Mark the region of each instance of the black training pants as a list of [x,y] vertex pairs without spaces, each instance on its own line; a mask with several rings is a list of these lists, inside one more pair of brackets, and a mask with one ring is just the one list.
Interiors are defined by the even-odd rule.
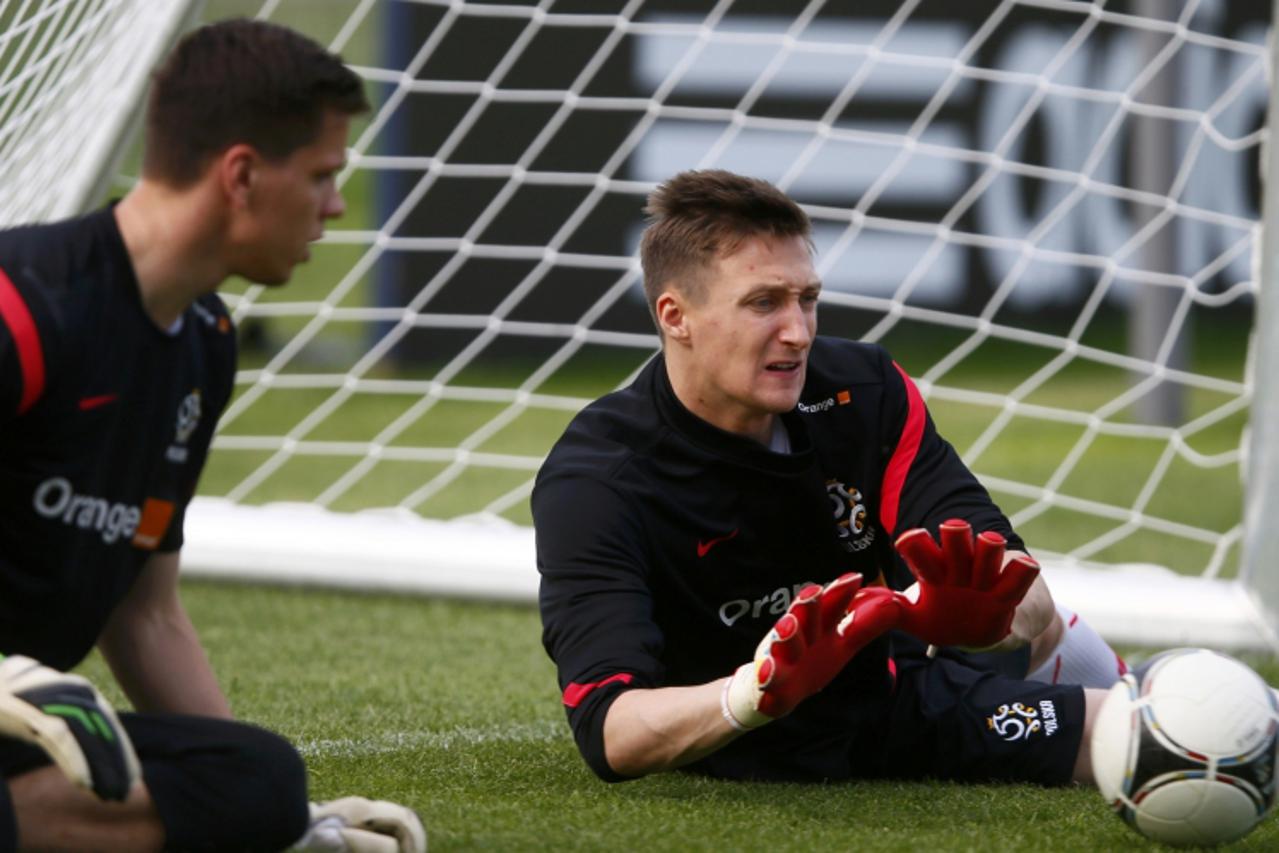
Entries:
[[[145,782],[165,828],[168,849],[178,851],[280,851],[302,837],[309,821],[305,768],[295,748],[279,736],[258,727],[236,721],[172,714],[120,713],[120,720],[130,737],[141,762]],[[0,737],[0,777],[6,780],[51,763],[42,751],[22,742]],[[7,785],[0,779],[0,853],[8,853],[16,847],[16,829]]]

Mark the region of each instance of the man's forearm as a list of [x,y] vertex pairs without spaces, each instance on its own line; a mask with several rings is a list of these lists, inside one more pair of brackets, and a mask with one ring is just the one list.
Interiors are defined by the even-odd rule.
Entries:
[[[1044,634],[1051,624],[1056,614],[1053,600],[1047,584],[1041,574],[1031,586],[1015,611],[1010,637],[1019,646],[1032,641]],[[1009,551],[1004,562],[1024,553],[1019,551]]]
[[621,775],[635,777],[677,768],[697,760],[721,748],[741,734],[729,725],[722,713],[721,696],[728,678],[696,686],[629,690],[619,696],[609,709],[604,726],[605,755],[611,768]]
[[614,771],[625,776],[639,776],[685,765],[720,749],[742,732],[757,728],[789,713],[802,702],[825,687],[869,643],[897,624],[900,608],[894,593],[884,588],[861,590],[862,576],[850,572],[821,587],[811,585],[803,589],[757,647],[754,659],[738,667],[733,676],[697,686],[628,691],[617,698],[610,708],[604,724],[605,757]]
[[184,610],[147,614],[123,626],[109,625],[100,640],[99,646],[118,681],[136,709],[142,711],[161,711],[227,718],[232,716],[229,704],[219,685],[194,628]]
[[177,552],[156,553],[149,559],[126,597],[117,606],[99,637],[98,645],[118,681],[136,708],[141,711],[162,711],[227,718],[232,717],[229,705],[218,683],[178,593],[179,556]]

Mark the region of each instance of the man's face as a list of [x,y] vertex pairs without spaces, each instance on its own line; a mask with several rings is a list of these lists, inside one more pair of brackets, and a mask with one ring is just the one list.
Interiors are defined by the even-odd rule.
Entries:
[[344,165],[350,118],[336,111],[327,111],[316,139],[275,163],[260,159],[254,177],[255,183],[241,233],[234,272],[258,283],[281,284],[287,281],[296,265],[310,259],[309,245],[323,235],[325,221],[341,215],[346,207],[335,181],[336,174]]
[[700,302],[681,296],[683,332],[667,331],[669,349],[680,345],[687,366],[686,391],[680,398],[695,414],[723,429],[767,441],[774,415],[789,411],[796,406],[805,380],[807,356],[816,332],[816,306],[821,287],[804,238],[747,238],[733,255],[723,256],[704,274],[704,296]]

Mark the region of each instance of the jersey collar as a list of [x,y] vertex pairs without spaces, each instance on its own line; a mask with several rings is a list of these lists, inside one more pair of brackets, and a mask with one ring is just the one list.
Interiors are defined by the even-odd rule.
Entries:
[[675,431],[704,450],[728,462],[774,473],[794,473],[807,469],[813,462],[814,452],[811,440],[801,418],[793,411],[778,416],[790,435],[791,453],[776,453],[755,440],[723,430],[698,417],[686,408],[676,395],[671,384],[663,355],[659,353],[644,371],[660,416]]

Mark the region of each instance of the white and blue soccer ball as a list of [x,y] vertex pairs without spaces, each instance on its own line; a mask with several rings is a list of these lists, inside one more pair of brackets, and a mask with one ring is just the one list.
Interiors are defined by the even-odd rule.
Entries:
[[1270,687],[1248,667],[1232,657],[1204,649],[1178,649],[1160,654],[1112,687],[1095,721],[1090,752],[1097,784],[1105,800],[1131,826],[1147,837],[1171,845],[1213,845],[1238,839],[1254,828],[1273,808],[1276,798],[1276,751],[1279,746],[1279,703]]

